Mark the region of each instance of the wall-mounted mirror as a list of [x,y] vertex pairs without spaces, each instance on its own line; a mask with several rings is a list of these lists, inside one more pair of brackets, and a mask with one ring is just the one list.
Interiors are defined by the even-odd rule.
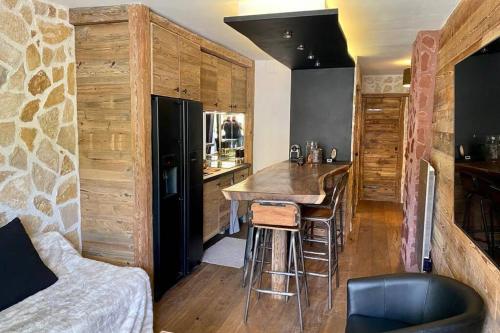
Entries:
[[242,162],[244,158],[245,129],[245,114],[241,113],[230,113],[204,112],[205,152],[205,158],[213,164],[218,164],[219,167],[229,166],[236,163]]
[[473,242],[487,254],[498,267],[500,265],[500,112],[500,39],[499,38],[462,61],[455,66],[455,190],[454,197],[455,223],[471,238]]

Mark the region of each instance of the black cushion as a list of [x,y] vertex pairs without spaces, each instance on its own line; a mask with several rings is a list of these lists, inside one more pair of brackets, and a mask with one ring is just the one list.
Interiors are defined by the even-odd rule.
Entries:
[[[352,279],[348,281],[347,318],[346,333],[359,333],[382,332],[394,330],[398,332],[477,332],[481,332],[485,314],[484,302],[478,294],[473,289],[454,279],[432,274],[407,273]],[[398,323],[406,326],[390,328],[392,324],[399,325]]]
[[351,315],[348,320],[346,331],[349,332],[371,332],[376,333],[381,332],[385,332],[411,326],[411,324],[395,320],[357,315]]
[[33,245],[20,220],[17,218],[12,221],[0,229],[0,311],[1,311],[50,286],[58,280],[57,276],[43,263]]

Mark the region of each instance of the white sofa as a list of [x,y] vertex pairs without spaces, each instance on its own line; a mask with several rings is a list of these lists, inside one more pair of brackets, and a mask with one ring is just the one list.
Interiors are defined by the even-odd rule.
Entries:
[[48,232],[32,238],[33,244],[43,261],[58,277],[58,282],[19,303],[0,312],[0,332],[75,332],[153,332],[152,299],[148,275],[141,269],[137,268],[119,267],[81,257],[61,234],[54,232]]

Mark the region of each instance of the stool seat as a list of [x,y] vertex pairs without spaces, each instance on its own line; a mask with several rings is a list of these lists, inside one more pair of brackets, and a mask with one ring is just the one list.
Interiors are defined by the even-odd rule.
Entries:
[[313,207],[305,206],[307,207],[303,207],[301,211],[302,219],[315,218],[326,219],[330,218],[333,214],[332,209],[328,208],[317,207]]

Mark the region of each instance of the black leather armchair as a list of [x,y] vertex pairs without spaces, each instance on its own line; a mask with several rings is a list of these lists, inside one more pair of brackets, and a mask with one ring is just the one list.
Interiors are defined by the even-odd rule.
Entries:
[[345,333],[392,332],[396,333],[411,332],[453,333],[466,332],[470,333],[481,332],[484,320],[485,310],[482,298],[471,288],[453,279],[437,275],[413,273],[406,273],[353,279],[348,281],[347,292],[347,323]]

